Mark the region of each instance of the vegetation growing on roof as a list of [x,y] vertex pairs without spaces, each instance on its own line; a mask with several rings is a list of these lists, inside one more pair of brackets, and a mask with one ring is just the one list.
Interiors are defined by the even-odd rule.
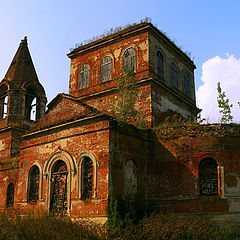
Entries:
[[87,39],[79,43],[77,43],[75,44],[75,48],[71,48],[68,50],[72,51],[77,48],[82,46],[96,41],[111,35],[119,32],[122,31],[130,29],[141,23],[151,23],[151,18],[146,17],[139,22],[140,23],[134,22],[136,23],[130,24],[130,23],[124,26],[120,26],[112,28],[108,29],[110,30],[105,30],[104,33],[101,34],[97,36],[93,36],[91,39]]
[[124,26],[120,26],[112,28],[108,29],[110,30],[105,30],[104,33],[100,34],[101,35],[94,36],[90,39],[87,39],[79,43],[76,43],[74,48],[69,48],[70,52],[71,52],[78,48],[91,43],[95,42],[99,40],[107,37],[120,32],[127,32],[127,31],[132,29],[138,25],[141,24],[145,23],[147,24],[149,23],[157,29],[171,42],[179,49],[183,52],[191,59],[191,52],[189,51],[184,51],[184,50],[183,46],[181,46],[177,45],[176,41],[170,38],[166,32],[158,29],[157,25],[152,24],[151,22],[151,18],[147,17],[144,18],[139,21],[141,22],[135,22],[131,24],[130,23]]
[[214,137],[235,136],[240,136],[240,124],[200,124],[196,122],[185,122],[181,120],[180,121],[172,122],[166,122],[158,126],[153,129],[156,133],[159,138],[164,141],[172,140],[180,138],[190,137],[194,138],[195,137],[201,137],[205,138]]

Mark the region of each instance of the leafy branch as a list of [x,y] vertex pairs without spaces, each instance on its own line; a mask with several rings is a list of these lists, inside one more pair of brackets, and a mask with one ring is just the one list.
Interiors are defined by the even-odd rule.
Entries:
[[120,125],[124,123],[133,123],[137,126],[136,127],[141,129],[146,128],[147,124],[146,120],[146,116],[144,114],[140,109],[136,109],[136,103],[138,95],[138,88],[134,74],[128,66],[124,66],[123,72],[124,72],[123,76],[121,77],[115,78],[118,82],[117,86],[118,94],[113,100],[113,105],[111,111],[111,113],[115,119]]
[[221,119],[221,123],[228,123],[232,122],[233,116],[231,114],[231,108],[234,106],[231,104],[229,104],[229,100],[226,96],[225,92],[222,92],[221,85],[220,87],[220,82],[218,82],[217,85],[218,96],[217,98],[218,106],[220,110],[219,111],[222,115]]

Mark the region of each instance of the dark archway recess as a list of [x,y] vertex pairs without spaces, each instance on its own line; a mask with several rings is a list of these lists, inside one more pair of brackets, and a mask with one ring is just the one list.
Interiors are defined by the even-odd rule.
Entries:
[[68,175],[67,166],[65,162],[61,160],[58,160],[54,165],[52,169],[51,176],[51,193],[50,197],[51,201],[50,202],[50,211],[54,212],[55,214],[60,215],[64,214],[67,210],[67,179]]
[[81,170],[82,182],[82,190],[81,197],[84,201],[86,199],[90,199],[92,198],[93,188],[93,163],[91,159],[87,157],[85,157],[82,162]]
[[199,189],[200,195],[205,196],[217,196],[218,194],[218,178],[217,163],[214,159],[210,158],[204,158],[199,164]]
[[28,202],[32,202],[30,203],[36,202],[39,198],[39,192],[40,176],[40,172],[38,167],[36,166],[34,166],[30,169],[29,174],[29,180],[28,187],[29,185],[28,198]]
[[11,183],[8,185],[7,192],[7,196],[6,207],[8,208],[12,208],[14,204],[14,185],[15,184]]

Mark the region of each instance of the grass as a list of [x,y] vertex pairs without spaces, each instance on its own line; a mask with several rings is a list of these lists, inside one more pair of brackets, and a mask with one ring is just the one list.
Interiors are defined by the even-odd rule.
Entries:
[[25,218],[17,216],[11,217],[4,215],[0,215],[0,239],[9,240],[46,240],[51,239],[58,240],[62,239],[67,240],[95,239],[102,240],[106,240],[111,239],[115,240],[120,239],[129,240],[149,240],[162,239],[171,240],[175,239],[190,240],[208,239],[225,240],[240,239],[240,230],[232,224],[227,224],[220,226],[213,221],[205,217],[193,216],[178,216],[173,214],[169,215],[157,214],[144,218],[137,223],[130,223],[124,227],[114,226],[100,226],[96,224],[89,224],[79,221],[72,221],[69,218],[50,216],[44,213],[35,215],[29,214]]

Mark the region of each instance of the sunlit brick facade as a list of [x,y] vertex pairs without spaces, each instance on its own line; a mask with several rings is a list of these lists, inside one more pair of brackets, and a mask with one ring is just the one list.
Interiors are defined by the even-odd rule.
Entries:
[[[221,135],[213,135],[204,137],[193,129],[191,135],[184,127],[176,126],[183,132],[176,136],[174,128],[165,124],[181,119],[189,120],[194,119],[200,110],[195,105],[194,72],[195,66],[191,59],[163,34],[150,23],[141,23],[109,35],[101,39],[79,47],[70,52],[68,56],[71,60],[69,87],[69,94],[59,94],[46,106],[46,98],[44,89],[39,81],[29,52],[26,38],[22,40],[8,71],[0,84],[0,108],[1,112],[0,129],[0,207],[2,211],[18,212],[22,214],[28,210],[39,208],[48,211],[67,214],[73,217],[106,217],[106,209],[110,196],[123,200],[127,209],[140,209],[142,213],[154,210],[171,212],[218,213],[235,213],[239,211],[240,192],[238,188],[239,182],[238,159],[240,155],[238,128],[234,126],[226,126],[228,131]],[[138,86],[138,96],[135,107],[143,112],[147,123],[147,129],[141,130],[130,124],[119,125],[112,116],[113,99],[118,96],[117,88],[117,78],[123,76],[125,64],[129,67],[134,75]],[[205,134],[208,128],[221,132],[225,127],[214,126],[200,127]],[[231,135],[232,130],[236,135]]]

